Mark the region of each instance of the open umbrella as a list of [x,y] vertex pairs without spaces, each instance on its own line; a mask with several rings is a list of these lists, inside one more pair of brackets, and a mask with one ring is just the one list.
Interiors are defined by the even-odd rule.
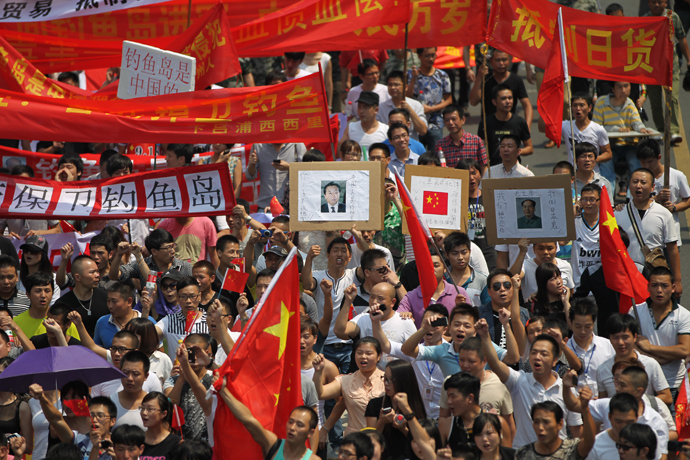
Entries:
[[26,393],[31,384],[36,383],[47,389],[58,388],[71,381],[78,380],[83,382],[90,387],[105,382],[126,377],[122,372],[90,350],[82,346],[69,346],[67,347],[50,347],[26,352],[21,355],[0,374],[0,391],[17,392]]

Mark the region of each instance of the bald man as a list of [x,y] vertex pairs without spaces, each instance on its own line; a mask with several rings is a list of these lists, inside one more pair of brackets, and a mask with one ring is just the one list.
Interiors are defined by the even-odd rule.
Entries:
[[[393,308],[397,300],[394,286],[386,282],[382,282],[374,285],[369,296],[369,307],[374,309],[374,314],[382,315],[381,326],[386,337],[391,341],[402,343],[416,332],[414,321],[403,319]],[[348,321],[349,308],[341,308],[334,327],[334,332],[338,338],[346,340],[358,337],[373,337],[372,321],[369,313],[363,313]],[[345,291],[344,305],[350,306],[357,293],[357,288],[353,283]],[[384,369],[391,358],[386,355],[379,363],[379,368]]]
[[65,304],[82,316],[85,328],[93,338],[97,321],[100,317],[110,314],[107,304],[107,298],[106,291],[98,287],[100,279],[100,273],[98,265],[90,256],[84,255],[80,255],[73,260],[71,268],[71,272],[74,279],[74,288],[69,292],[58,299],[57,303]]

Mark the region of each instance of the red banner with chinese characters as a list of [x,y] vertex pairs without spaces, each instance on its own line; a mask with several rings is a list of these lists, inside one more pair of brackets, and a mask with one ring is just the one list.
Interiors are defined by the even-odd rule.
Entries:
[[0,175],[0,218],[40,219],[72,219],[83,220],[175,217],[228,215],[236,203],[228,168],[224,163],[154,171],[94,181],[59,182],[18,176]]
[[20,139],[57,139],[72,142],[159,143],[195,143],[292,142],[296,139],[306,143],[332,141],[328,112],[320,72],[274,86],[224,89],[124,100],[105,101],[49,98],[0,90],[0,137]]
[[[672,85],[673,47],[670,37],[673,28],[667,17],[619,17],[585,12],[564,6],[564,33],[568,59],[569,75],[579,77],[633,82],[648,84]],[[507,52],[539,67],[546,68],[552,45],[559,5],[539,0],[493,0],[487,41],[490,45]]]
[[[405,17],[409,17],[409,48],[451,45],[459,47],[484,42],[487,22],[486,1],[471,5],[469,0],[411,0],[408,12],[401,0],[311,0],[292,5],[287,3],[283,9],[266,16],[247,24],[236,24],[233,18],[234,8],[229,15],[237,51],[240,56],[276,56],[288,51],[316,52],[326,49],[350,50],[367,49],[398,49],[404,42]],[[133,34],[113,23],[108,34],[85,27],[78,32],[67,30],[60,34],[64,27],[40,28],[16,27],[1,29],[4,37],[33,64],[44,72],[67,71],[76,68],[100,68],[120,65],[121,40],[126,39],[165,49],[168,35],[155,34],[157,17],[145,34]],[[133,30],[140,31],[143,25],[139,25]],[[154,5],[150,10],[158,10]],[[137,8],[128,11],[136,12]]]

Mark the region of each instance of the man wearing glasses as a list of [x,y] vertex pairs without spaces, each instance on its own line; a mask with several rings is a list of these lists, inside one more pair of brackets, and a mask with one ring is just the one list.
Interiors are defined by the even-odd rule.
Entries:
[[199,309],[200,297],[200,288],[196,279],[189,276],[178,281],[176,286],[181,309],[175,313],[164,317],[156,324],[159,340],[167,339],[167,349],[169,357],[174,361],[176,359],[176,355],[179,344],[186,336],[193,333],[208,334],[209,330],[206,318],[206,312]]
[[[502,348],[506,348],[506,339],[505,330],[499,316],[499,311],[502,309],[510,310],[513,297],[513,285],[510,272],[504,269],[497,269],[489,275],[487,279],[488,291],[491,301],[479,307],[479,313],[480,317],[486,320],[489,326],[489,333],[493,342]],[[525,325],[529,317],[529,313],[526,308],[520,307],[520,320]]]
[[419,155],[411,151],[410,146],[410,140],[409,129],[406,124],[396,122],[390,126],[387,133],[388,139],[394,150],[391,154],[391,159],[388,168],[404,178],[406,165],[416,165],[419,157]]

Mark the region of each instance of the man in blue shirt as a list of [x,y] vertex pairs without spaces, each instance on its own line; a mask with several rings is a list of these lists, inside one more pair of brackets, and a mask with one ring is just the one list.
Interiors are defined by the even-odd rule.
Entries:
[[[131,287],[126,284],[120,282],[116,282],[107,289],[107,306],[111,314],[102,317],[97,321],[94,336],[94,342],[98,345],[106,349],[110,348],[114,336],[118,331],[122,330],[131,319],[137,318],[142,316],[141,312],[133,309],[133,297]],[[155,320],[149,316],[148,318],[155,326]]]

